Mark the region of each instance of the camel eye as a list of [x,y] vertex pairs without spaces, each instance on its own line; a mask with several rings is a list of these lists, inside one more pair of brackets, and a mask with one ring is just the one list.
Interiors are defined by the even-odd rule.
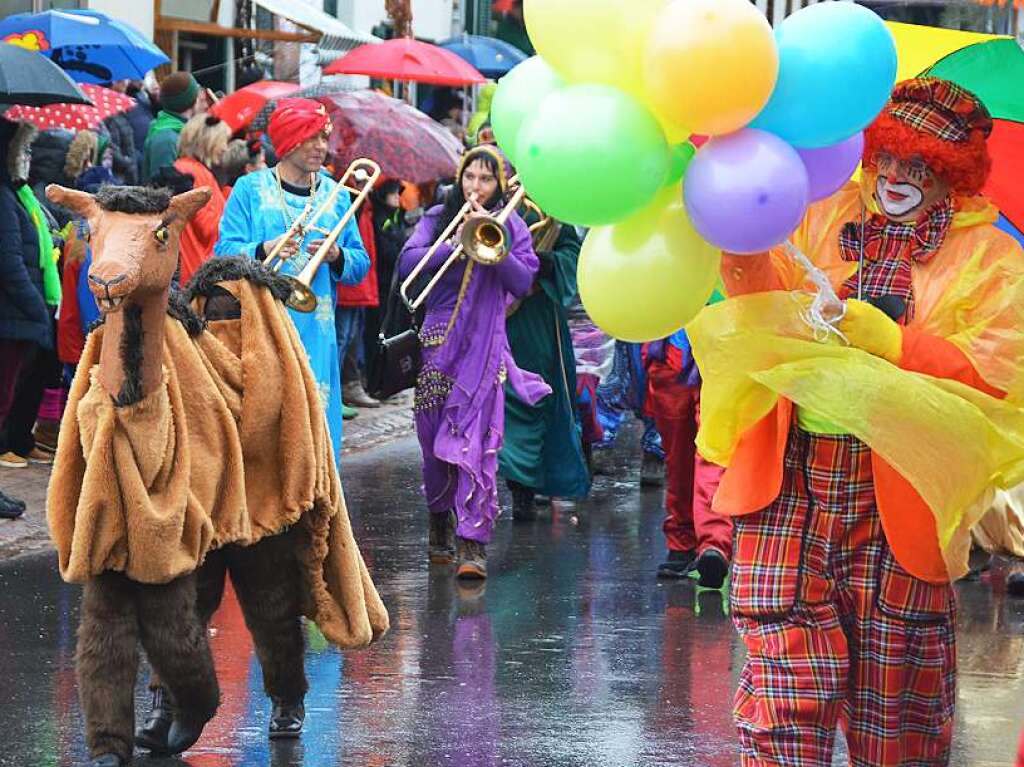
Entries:
[[154,231],[154,236],[157,241],[162,244],[166,244],[169,239],[169,230],[166,225],[162,225]]

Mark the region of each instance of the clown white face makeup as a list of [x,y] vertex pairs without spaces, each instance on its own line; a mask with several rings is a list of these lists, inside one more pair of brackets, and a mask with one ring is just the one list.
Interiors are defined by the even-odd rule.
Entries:
[[914,222],[949,194],[949,186],[932,171],[926,163],[919,159],[900,159],[882,151],[874,158],[878,174],[875,191],[876,200],[884,214],[893,221]]

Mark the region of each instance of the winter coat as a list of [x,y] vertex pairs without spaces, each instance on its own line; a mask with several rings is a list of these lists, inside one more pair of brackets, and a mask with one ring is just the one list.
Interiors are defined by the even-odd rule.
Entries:
[[44,300],[43,276],[40,267],[40,255],[38,233],[31,219],[18,200],[8,176],[4,171],[0,177],[0,338],[33,342],[44,348],[51,348],[53,344],[48,310]]
[[393,209],[375,200],[372,211],[374,226],[374,241],[376,253],[376,266],[380,305],[385,306],[396,266],[402,249],[411,232],[405,221],[405,211],[401,209]]
[[113,155],[113,174],[121,179],[125,185],[137,185],[139,178],[139,169],[137,160],[133,126],[125,114],[114,114],[102,122],[109,134],[110,145]]
[[59,228],[63,228],[72,218],[71,212],[64,208],[48,201],[45,195],[45,187],[52,183],[69,186],[73,183],[73,179],[67,179],[64,173],[64,167],[67,154],[74,133],[66,129],[40,131],[32,144],[32,156],[29,182],[36,197],[54,217]]
[[150,126],[144,145],[142,168],[142,183],[148,183],[162,168],[171,166],[178,157],[178,139],[186,121],[182,116],[168,111],[162,110]]
[[191,177],[193,188],[208,187],[212,192],[210,199],[190,220],[181,234],[179,254],[179,284],[185,285],[197,269],[213,255],[213,248],[218,238],[220,222],[226,203],[223,193],[212,172],[198,160],[188,157],[182,157],[175,161],[173,168],[181,174]]
[[376,266],[377,258],[375,243],[372,213],[370,203],[363,206],[358,215],[358,225],[361,238],[370,260],[370,267],[364,279],[356,285],[351,286],[339,284],[337,305],[344,307],[377,307],[379,302],[378,289],[378,278]]
[[133,144],[135,148],[137,165],[141,171],[144,144],[151,124],[155,115],[149,103],[148,96],[142,93],[136,97],[137,105],[124,114],[133,131]]

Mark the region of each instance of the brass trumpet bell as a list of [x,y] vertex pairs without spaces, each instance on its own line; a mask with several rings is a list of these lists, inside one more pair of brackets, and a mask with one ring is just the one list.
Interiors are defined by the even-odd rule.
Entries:
[[[361,158],[351,163],[330,193],[314,212],[310,207],[296,219],[264,260],[264,265],[289,280],[292,290],[285,303],[291,308],[302,313],[312,313],[317,307],[317,298],[311,287],[317,271],[349,222],[358,212],[361,205],[365,202],[381,174],[380,166],[372,160]],[[297,276],[280,274],[285,258],[280,255],[286,242],[295,242],[300,248],[306,234],[311,231],[324,233],[325,239]],[[349,208],[329,232],[317,226],[320,219],[333,212],[340,193],[356,194]],[[315,175],[311,180],[311,190],[315,188]],[[360,183],[361,187],[354,187],[353,182]]]
[[315,294],[309,286],[296,277],[289,275],[279,275],[283,278],[287,280],[291,288],[291,293],[286,300],[286,304],[297,311],[305,313],[309,313],[315,310],[317,303],[317,299]]
[[461,240],[465,252],[468,258],[483,265],[492,265],[500,263],[508,256],[511,239],[511,235],[505,224],[494,217],[469,219],[463,229]]

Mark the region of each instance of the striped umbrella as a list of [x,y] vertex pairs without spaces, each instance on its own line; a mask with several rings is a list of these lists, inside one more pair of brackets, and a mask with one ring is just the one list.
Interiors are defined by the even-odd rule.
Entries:
[[953,81],[977,95],[989,110],[994,120],[994,130],[988,142],[989,153],[993,160],[991,174],[983,191],[994,202],[1017,231],[1024,231],[1024,188],[1020,181],[1024,176],[1024,48],[1013,38],[889,22],[896,40],[902,76],[928,75]]

